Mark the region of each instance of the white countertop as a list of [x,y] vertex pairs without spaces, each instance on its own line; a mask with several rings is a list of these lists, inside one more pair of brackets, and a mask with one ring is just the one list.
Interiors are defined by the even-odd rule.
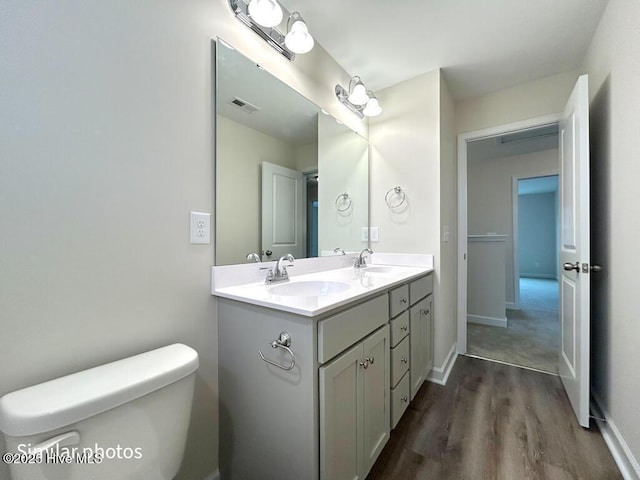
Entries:
[[[393,265],[392,269],[383,273],[375,272],[376,268],[367,271],[367,268],[356,269],[351,266],[345,267],[341,265],[335,268],[335,260],[330,264],[333,268],[308,273],[294,274],[294,268],[289,270],[290,278],[289,282],[280,282],[265,286],[264,280],[265,272],[260,272],[260,280],[256,281],[254,275],[250,282],[239,282],[234,276],[234,281],[230,281],[226,278],[220,278],[221,272],[228,273],[230,267],[215,267],[212,276],[212,295],[310,317],[314,317],[353,302],[384,291],[433,271],[431,256],[421,254],[417,260],[391,256],[378,256],[378,263],[375,254],[373,268],[381,265]],[[328,294],[307,296],[297,295],[286,295],[275,293],[282,285],[309,282],[341,282],[344,290]],[[243,270],[247,269],[247,265],[241,265]],[[255,263],[252,269],[257,270]]]

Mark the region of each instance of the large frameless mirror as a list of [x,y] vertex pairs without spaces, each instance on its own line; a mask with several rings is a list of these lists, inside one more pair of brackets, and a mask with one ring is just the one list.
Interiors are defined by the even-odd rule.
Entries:
[[320,110],[317,106],[219,38],[216,47],[216,265],[246,263],[248,255],[255,252],[262,261],[275,260],[289,252],[299,259],[334,254],[334,250],[359,251],[368,244],[361,240],[362,227],[368,227],[368,141]]

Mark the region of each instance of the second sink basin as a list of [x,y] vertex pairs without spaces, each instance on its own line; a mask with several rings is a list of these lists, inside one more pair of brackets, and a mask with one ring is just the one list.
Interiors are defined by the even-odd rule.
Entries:
[[292,282],[268,287],[268,292],[275,295],[288,296],[323,296],[340,293],[350,288],[350,285],[346,283],[333,281],[302,281],[298,282]]

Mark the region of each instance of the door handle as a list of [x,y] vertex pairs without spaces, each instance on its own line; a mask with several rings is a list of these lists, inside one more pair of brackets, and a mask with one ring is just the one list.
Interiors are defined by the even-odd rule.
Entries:
[[599,265],[595,264],[591,264],[590,267],[590,272],[593,273],[598,273],[602,271],[602,267]]
[[580,271],[580,264],[581,263],[577,262],[574,264],[568,262],[563,264],[563,269],[566,271],[570,271],[574,270],[579,273]]

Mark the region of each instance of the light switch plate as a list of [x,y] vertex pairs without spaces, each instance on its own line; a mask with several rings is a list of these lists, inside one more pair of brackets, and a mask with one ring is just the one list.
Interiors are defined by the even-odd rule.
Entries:
[[210,223],[211,213],[194,212],[190,212],[190,244],[211,244],[211,221]]
[[369,231],[368,227],[362,227],[361,232],[361,241],[368,241],[369,237]]
[[369,237],[371,242],[379,242],[379,227],[370,227]]

